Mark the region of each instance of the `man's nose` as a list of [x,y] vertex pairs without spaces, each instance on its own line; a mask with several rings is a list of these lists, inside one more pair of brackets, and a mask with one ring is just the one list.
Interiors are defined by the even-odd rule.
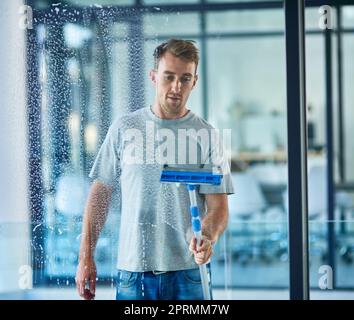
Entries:
[[179,93],[181,90],[181,82],[179,80],[175,80],[172,84],[172,91],[176,92],[174,93]]

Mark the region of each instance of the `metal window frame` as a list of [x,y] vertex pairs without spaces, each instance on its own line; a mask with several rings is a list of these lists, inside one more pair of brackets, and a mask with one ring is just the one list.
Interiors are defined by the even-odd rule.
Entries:
[[308,215],[307,192],[307,130],[306,111],[305,58],[304,19],[304,0],[285,0],[286,47],[287,92],[287,117],[288,139],[288,176],[289,210],[288,214],[289,236],[290,296],[290,300],[309,300],[309,273],[308,250]]

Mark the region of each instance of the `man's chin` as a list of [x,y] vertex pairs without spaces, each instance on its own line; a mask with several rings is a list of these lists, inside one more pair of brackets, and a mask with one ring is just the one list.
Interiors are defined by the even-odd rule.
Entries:
[[167,109],[169,113],[174,114],[179,114],[183,108],[182,107],[180,102],[176,103],[166,103],[166,109]]

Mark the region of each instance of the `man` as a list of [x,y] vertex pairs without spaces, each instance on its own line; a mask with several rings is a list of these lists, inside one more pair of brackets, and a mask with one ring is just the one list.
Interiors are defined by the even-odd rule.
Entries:
[[[118,262],[117,299],[203,299],[203,295],[198,265],[208,263],[212,254],[213,246],[225,229],[228,221],[228,208],[227,195],[233,192],[230,176],[227,171],[220,186],[203,185],[198,189],[197,200],[202,215],[202,241],[200,247],[196,247],[196,239],[192,236],[188,192],[184,186],[180,187],[174,184],[164,184],[159,181],[163,163],[203,164],[209,161],[213,164],[210,155],[214,153],[210,142],[201,141],[193,134],[189,136],[189,145],[197,141],[197,149],[185,148],[186,143],[179,134],[185,130],[213,130],[210,125],[187,108],[186,104],[189,96],[197,81],[198,51],[192,41],[171,39],[157,47],[154,52],[155,64],[154,68],[150,73],[151,80],[156,89],[155,100],[152,106],[140,109],[122,117],[112,124],[102,145],[90,174],[94,181],[89,195],[84,217],[82,237],[76,281],[79,294],[85,299],[93,299],[95,294],[96,270],[94,258],[94,249],[105,221],[113,189],[119,184],[121,196],[121,223],[119,235]],[[88,281],[90,288],[84,288]],[[187,149],[187,154],[181,154]]]

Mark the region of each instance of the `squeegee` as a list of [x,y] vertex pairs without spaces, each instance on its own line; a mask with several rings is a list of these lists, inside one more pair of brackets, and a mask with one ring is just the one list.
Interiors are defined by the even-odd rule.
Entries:
[[[199,247],[202,239],[201,222],[196,197],[196,187],[199,185],[220,185],[223,176],[220,172],[220,169],[211,166],[203,167],[191,165],[183,167],[172,167],[165,164],[159,181],[164,182],[185,184],[189,192],[190,204],[190,208],[192,229],[197,241],[197,247]],[[209,289],[209,281],[206,264],[201,264],[199,268],[201,276],[201,280],[203,289],[203,295],[205,300],[211,300],[211,297]]]

